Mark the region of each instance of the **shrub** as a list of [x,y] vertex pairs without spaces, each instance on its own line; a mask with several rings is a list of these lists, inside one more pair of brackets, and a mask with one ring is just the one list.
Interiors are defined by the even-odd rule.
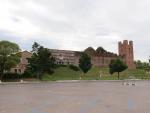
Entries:
[[21,78],[31,78],[35,77],[32,71],[27,69],[21,76]]
[[21,78],[21,74],[13,73],[5,73],[3,77],[3,79],[4,81],[9,80],[16,79],[20,79]]
[[67,67],[67,65],[63,64],[56,64],[54,67],[55,69],[61,67]]
[[67,67],[67,65],[63,64],[59,64],[59,67]]
[[69,68],[75,71],[79,71],[79,68],[77,66],[73,65],[69,65]]

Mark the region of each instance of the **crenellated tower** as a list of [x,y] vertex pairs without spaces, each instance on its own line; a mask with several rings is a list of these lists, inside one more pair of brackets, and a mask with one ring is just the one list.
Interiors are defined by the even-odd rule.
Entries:
[[118,45],[119,56],[121,56],[128,67],[130,69],[134,69],[135,68],[134,59],[133,43],[133,41],[129,41],[128,43],[128,40],[124,40],[123,42],[119,42]]

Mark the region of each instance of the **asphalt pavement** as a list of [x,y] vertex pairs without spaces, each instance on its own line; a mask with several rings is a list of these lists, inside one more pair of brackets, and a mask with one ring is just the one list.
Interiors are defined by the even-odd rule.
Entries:
[[43,82],[18,84],[18,83],[12,84],[14,83],[8,84],[10,83],[1,84],[0,87],[0,113],[149,113],[150,109],[150,81],[135,81],[136,85],[129,84],[127,85],[123,85],[123,81],[67,81],[60,81],[58,82]]

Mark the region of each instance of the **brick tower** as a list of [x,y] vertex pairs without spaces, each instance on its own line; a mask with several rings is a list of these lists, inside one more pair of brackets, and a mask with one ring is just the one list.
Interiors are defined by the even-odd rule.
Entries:
[[127,40],[124,40],[123,43],[121,42],[118,43],[118,47],[119,55],[120,56],[122,57],[124,62],[125,62],[129,69],[135,69],[134,58],[133,45],[133,41],[129,41],[129,44]]

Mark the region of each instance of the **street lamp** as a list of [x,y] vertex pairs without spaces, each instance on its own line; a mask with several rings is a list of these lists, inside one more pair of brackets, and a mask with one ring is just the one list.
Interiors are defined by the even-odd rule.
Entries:
[[150,64],[150,55],[148,61],[149,59],[149,66]]

